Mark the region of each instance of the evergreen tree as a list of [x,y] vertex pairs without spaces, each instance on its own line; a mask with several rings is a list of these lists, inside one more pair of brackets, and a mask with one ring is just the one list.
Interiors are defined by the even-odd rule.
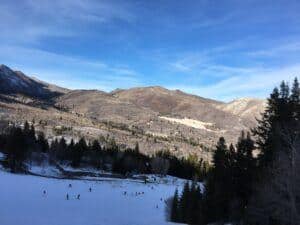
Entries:
[[79,167],[82,159],[82,157],[85,151],[87,151],[88,148],[86,142],[84,138],[81,138],[78,143],[76,143],[74,147],[74,151],[72,152],[71,159],[72,160],[71,165],[74,167]]
[[295,78],[291,92],[291,96],[290,99],[293,115],[293,116],[296,120],[300,120],[300,90],[299,83],[297,78]]
[[23,129],[25,135],[29,135],[30,131],[30,127],[28,121],[27,120],[24,122]]
[[[275,132],[278,123],[282,117],[279,113],[283,110],[280,110],[281,103],[280,96],[278,88],[274,88],[274,89],[268,100],[268,103],[265,111],[262,116],[262,119],[258,120],[258,126],[253,130],[253,134],[257,137],[257,144],[260,150],[259,161],[259,166],[265,167],[271,164],[274,159],[277,142]],[[281,90],[282,94],[285,92]]]
[[251,138],[249,131],[246,136],[244,132],[242,132],[237,144],[236,160],[233,168],[234,172],[233,174],[234,182],[234,192],[236,195],[238,204],[237,204],[235,209],[232,210],[239,211],[238,215],[242,216],[244,213],[244,209],[248,206],[248,201],[252,193],[252,188],[254,180],[254,176],[256,175],[256,167],[255,160],[253,156],[253,150],[255,149],[254,142]]
[[188,209],[190,193],[190,189],[189,182],[186,182],[184,186],[182,194],[180,200],[179,204],[179,208],[180,222],[185,223],[187,222],[188,218]]
[[179,222],[179,200],[178,191],[176,188],[175,192],[172,202],[171,211],[171,215],[170,217],[171,221],[175,222]]
[[300,134],[299,111],[299,87],[298,80],[295,78],[291,93],[289,91],[289,86],[284,82],[281,83],[279,91],[275,88],[268,101],[268,107],[259,123],[258,128],[253,131],[257,138],[257,145],[260,149],[261,153],[258,159],[261,177],[255,184],[256,188],[255,192],[249,203],[247,220],[251,223],[268,225],[269,224],[298,224],[300,217],[300,205],[299,201],[300,191],[297,187],[300,185],[299,171],[300,165]]
[[36,137],[35,136],[35,128],[33,123],[32,122],[29,132],[29,138],[34,141]]
[[96,140],[94,140],[92,144],[92,149],[93,151],[100,152],[101,151],[101,147],[98,141]]
[[[214,165],[209,175],[206,183],[205,194],[206,216],[207,222],[224,221],[228,219],[229,213],[229,204],[232,197],[231,169],[230,166],[230,155],[227,146],[223,137],[221,137],[218,142],[213,157],[213,161]],[[213,211],[210,209],[214,209]]]
[[224,137],[221,137],[218,142],[216,147],[216,151],[214,153],[213,158],[214,168],[214,172],[217,174],[223,174],[225,170],[228,165],[227,157],[228,149],[226,144],[225,141]]
[[137,153],[139,153],[139,143],[137,141],[134,149],[134,151]]
[[99,142],[96,140],[94,140],[92,144],[92,149],[90,155],[90,160],[91,164],[97,168],[101,168],[103,160],[103,152]]
[[188,218],[186,222],[188,222],[188,224],[202,224],[202,222],[201,220],[203,216],[202,213],[202,206],[201,208],[202,202],[202,195],[199,187],[194,181],[191,186],[189,197],[188,207],[188,214],[187,216]]
[[6,158],[8,165],[12,172],[16,172],[23,171],[26,167],[24,163],[25,160],[27,156],[28,146],[26,141],[26,137],[23,132],[21,128],[17,128],[13,127],[12,129],[11,127],[8,137],[6,147],[8,152]]
[[49,148],[49,144],[46,138],[45,137],[44,133],[40,132],[38,135],[37,143],[39,148],[41,152],[45,153],[48,152]]
[[59,142],[59,148],[58,146],[59,150],[60,151],[64,151],[68,148],[67,147],[66,141],[64,137],[62,137]]
[[73,138],[72,138],[67,148],[68,148],[68,152],[75,150],[74,149],[74,144],[75,146],[74,142]]

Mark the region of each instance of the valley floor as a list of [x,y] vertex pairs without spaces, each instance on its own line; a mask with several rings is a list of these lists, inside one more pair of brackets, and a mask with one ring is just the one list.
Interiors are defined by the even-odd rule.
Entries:
[[[168,177],[164,182],[150,183],[145,184],[141,182],[119,179],[103,181],[95,181],[56,179],[46,178],[27,175],[18,175],[0,171],[0,200],[1,204],[0,215],[0,225],[91,225],[156,225],[173,224],[166,221],[165,204],[165,200],[172,196],[176,188],[181,189],[183,181]],[[75,198],[80,193],[80,200]],[[69,200],[65,199],[68,193]],[[73,187],[68,187],[70,183]],[[46,194],[42,193],[46,190]]]

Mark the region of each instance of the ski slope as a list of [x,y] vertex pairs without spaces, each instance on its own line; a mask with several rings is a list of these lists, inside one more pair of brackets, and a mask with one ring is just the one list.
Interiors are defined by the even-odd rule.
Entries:
[[[95,181],[54,179],[25,175],[18,175],[0,171],[0,200],[1,204],[0,213],[0,224],[3,225],[158,225],[173,224],[166,221],[164,200],[172,196],[176,188],[181,189],[183,181],[170,177],[163,182],[145,184],[141,182],[115,179],[116,180]],[[75,198],[80,193],[80,200]],[[69,200],[65,199],[67,194],[69,195]],[[72,184],[71,189],[68,184]],[[88,188],[92,188],[91,193]],[[46,194],[42,193],[45,189]]]

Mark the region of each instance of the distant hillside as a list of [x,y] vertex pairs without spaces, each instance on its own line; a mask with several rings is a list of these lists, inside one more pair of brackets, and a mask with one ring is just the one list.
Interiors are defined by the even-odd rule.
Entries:
[[[265,101],[260,99],[239,99],[226,103],[185,93],[179,90],[169,90],[159,86],[149,87],[138,87],[125,90],[119,89],[109,93],[96,90],[68,90],[27,76],[20,72],[16,72],[1,64],[0,69],[0,119],[21,122],[25,120],[36,121],[36,129],[45,131],[50,140],[58,136],[73,137],[79,137],[84,136],[89,139],[113,137],[120,145],[133,147],[138,141],[141,151],[152,154],[160,150],[169,150],[178,156],[186,156],[190,154],[196,154],[210,161],[211,152],[207,150],[214,146],[220,136],[224,136],[228,142],[235,142],[241,130],[246,130],[256,125],[256,120],[265,107]],[[40,100],[47,104],[39,104]],[[9,101],[15,98],[19,101]]]

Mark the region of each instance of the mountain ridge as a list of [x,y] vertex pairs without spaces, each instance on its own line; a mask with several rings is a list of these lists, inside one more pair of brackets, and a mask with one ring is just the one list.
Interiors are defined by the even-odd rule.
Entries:
[[[177,90],[170,90],[160,86],[138,87],[127,89],[118,89],[111,92],[106,92],[98,90],[70,90],[29,77],[21,72],[16,72],[5,66],[0,66],[0,87],[7,84],[9,89],[0,92],[5,101],[0,98],[0,119],[18,122],[29,120],[39,121],[36,125],[37,130],[45,131],[49,139],[56,138],[58,134],[73,137],[85,136],[88,140],[106,136],[114,137],[119,144],[131,147],[138,141],[144,153],[151,154],[160,150],[169,150],[178,156],[185,156],[191,154],[195,154],[210,160],[210,153],[206,152],[204,146],[213,147],[220,136],[224,136],[230,142],[235,142],[241,130],[248,130],[256,125],[256,118],[264,109],[264,100],[256,99],[237,99],[227,103],[190,94]],[[57,134],[56,127],[65,128]],[[8,101],[17,97],[18,101]],[[40,101],[48,103],[41,106]]]
[[19,71],[15,71],[5,65],[1,64],[0,67],[0,93],[9,94],[20,94],[25,95],[29,97],[32,97],[42,99],[54,97],[60,95],[61,93],[57,87],[57,90],[51,90],[51,85],[48,84],[48,83],[37,80],[25,75],[23,72]]

